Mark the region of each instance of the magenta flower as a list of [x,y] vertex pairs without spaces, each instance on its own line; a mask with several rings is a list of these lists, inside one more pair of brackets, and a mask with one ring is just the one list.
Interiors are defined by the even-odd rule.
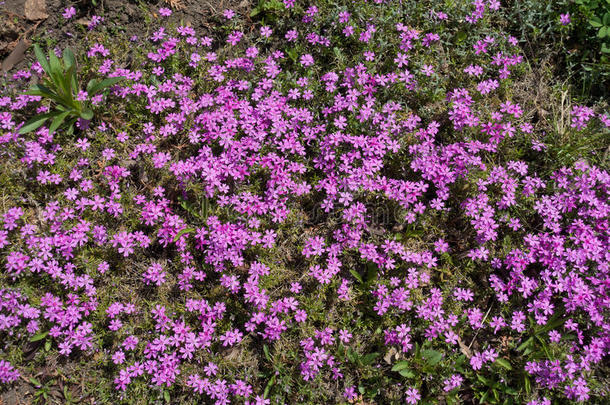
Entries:
[[411,387],[410,389],[409,387],[405,393],[406,398],[405,398],[407,403],[410,404],[417,404],[421,397],[419,392],[415,387]]
[[65,9],[62,15],[64,19],[70,19],[76,15],[76,9],[72,6]]
[[300,60],[301,66],[302,64],[305,68],[314,64],[314,59],[311,54],[306,54],[301,56]]
[[164,7],[160,8],[159,9],[159,14],[164,17],[168,17],[172,15],[172,10],[168,8]]

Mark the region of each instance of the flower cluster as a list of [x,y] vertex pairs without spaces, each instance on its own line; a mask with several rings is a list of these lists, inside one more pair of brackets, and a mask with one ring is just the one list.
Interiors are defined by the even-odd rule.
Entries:
[[[397,21],[393,1],[361,2],[331,12],[314,5],[299,7],[287,0],[282,15],[299,23],[242,30],[235,11],[224,10],[226,31],[218,42],[188,26],[160,26],[142,43],[143,55],[137,70],[121,68],[111,44],[93,43],[86,53],[93,71],[102,76],[127,78],[105,95],[92,101],[124,118],[124,111],[136,111],[133,125],[124,126],[100,112],[92,122],[80,121],[75,140],[43,127],[28,135],[18,133],[30,111],[44,112],[39,97],[20,94],[0,98],[1,157],[19,170],[2,169],[16,184],[0,215],[0,255],[4,285],[0,292],[0,337],[15,346],[39,333],[62,357],[101,352],[119,397],[145,385],[159,390],[184,389],[214,403],[268,404],[267,394],[282,377],[302,384],[339,386],[344,399],[355,402],[372,372],[395,384],[392,356],[403,358],[427,376],[394,387],[405,403],[417,404],[424,395],[453,396],[504,368],[520,368],[547,397],[580,401],[604,395],[593,385],[610,353],[608,281],[610,277],[610,174],[584,160],[543,171],[537,161],[547,156],[546,146],[537,140],[526,102],[512,97],[509,86],[524,62],[515,38],[501,33],[482,34],[480,29],[499,13],[500,1],[475,0],[462,7]],[[570,126],[580,134],[595,126],[607,131],[609,117],[587,106],[573,106]],[[0,382],[13,382],[28,366],[0,360]],[[456,68],[446,62],[447,43],[465,54]],[[36,63],[15,80],[44,74]],[[465,39],[456,27],[465,21],[474,32]],[[547,404],[528,392],[522,402]],[[286,40],[291,45],[283,50],[269,45]],[[99,27],[103,20],[95,16],[88,28]],[[74,7],[62,14],[67,21],[75,15]],[[158,13],[168,18],[173,12],[163,7]],[[280,358],[292,367],[276,367]]]

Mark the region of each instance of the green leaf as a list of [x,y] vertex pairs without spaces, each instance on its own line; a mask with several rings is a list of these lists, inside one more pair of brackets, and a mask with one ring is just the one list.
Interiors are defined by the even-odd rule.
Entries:
[[441,352],[435,350],[429,349],[425,349],[427,350],[422,350],[421,352],[426,361],[429,366],[433,366],[437,364],[441,361],[442,357],[443,356]]
[[42,96],[53,99],[55,102],[56,100],[55,99],[59,97],[57,94],[47,87],[43,85],[39,84],[34,84],[25,94],[31,95]]
[[608,33],[608,28],[610,27],[604,26],[598,31],[598,38],[602,39],[606,37]]
[[68,101],[68,105],[72,107],[80,106],[80,103],[75,103],[74,98],[74,92],[79,90],[73,84],[73,78],[75,74],[76,66],[71,66],[66,72],[61,75],[61,80],[62,88]]
[[45,343],[44,348],[46,352],[50,351],[51,347],[51,340],[46,340]]
[[412,370],[408,369],[404,369],[399,372],[399,374],[402,376],[408,378],[413,378],[415,377],[415,373]]
[[34,377],[30,377],[29,380],[33,385],[39,387],[37,386],[42,386],[42,385],[39,380],[38,380]]
[[477,374],[477,378],[479,381],[487,386],[489,386],[491,385],[490,380],[489,380],[483,376],[479,374]]
[[523,374],[524,380],[524,384],[525,390],[528,395],[531,393],[531,382],[527,374]]
[[19,134],[25,134],[29,132],[33,131],[39,128],[46,120],[55,116],[60,113],[57,110],[52,112],[38,115],[27,121],[19,130]]
[[522,351],[526,349],[528,347],[533,343],[533,337],[530,337],[523,343],[518,347],[517,347],[516,351]]
[[367,266],[366,283],[371,283],[377,279],[378,268],[376,264],[368,261]]
[[91,109],[87,108],[83,110],[80,115],[80,118],[87,120],[91,120],[93,117],[93,112]]
[[49,127],[49,133],[52,134],[56,131],[66,118],[71,112],[70,111],[66,111],[56,116]]
[[263,350],[265,357],[268,361],[272,361],[272,359],[270,355],[269,349],[267,345],[268,344],[264,344],[263,346]]
[[208,217],[209,209],[209,201],[207,197],[204,197],[202,203],[202,215],[203,219],[206,219]]
[[33,336],[30,340],[30,342],[34,342],[39,341],[43,339],[47,336],[49,332],[47,331],[45,332],[39,333]]
[[[63,105],[70,105],[70,101],[69,98],[64,96],[65,95],[60,94],[56,91],[51,89],[50,88],[40,84],[32,86],[30,90],[24,93],[30,95],[35,95],[45,97],[53,101],[58,104]],[[50,87],[55,87],[55,84],[53,82],[49,82]]]
[[397,363],[392,367],[391,371],[393,371],[397,372],[407,368],[410,364],[408,361],[401,361]]
[[354,269],[350,269],[350,272],[359,283],[364,283],[364,282],[361,275],[355,270]]
[[168,403],[170,403],[170,399],[171,400],[169,391],[165,390],[164,390],[163,394],[165,402]]
[[63,70],[61,62],[54,52],[54,50],[49,50],[49,64],[51,73],[60,74]]
[[59,87],[63,87],[63,82],[62,78],[63,74],[63,70],[61,62],[55,54],[53,50],[49,50],[49,56],[50,76],[54,84]]
[[266,386],[263,394],[263,398],[266,399],[268,397],[271,387],[275,384],[276,376],[275,374],[269,381]]
[[362,358],[362,364],[366,365],[370,365],[379,355],[378,351],[374,353],[370,353],[366,355]]
[[63,59],[65,67],[68,68],[72,66],[76,66],[76,61],[75,57],[73,53],[69,48],[65,48],[63,52]]
[[173,241],[175,242],[179,240],[182,235],[189,233],[195,232],[195,229],[193,228],[187,228],[178,232]]
[[89,85],[87,91],[90,97],[100,92],[124,79],[124,77],[120,76],[122,77],[117,77],[107,78],[101,81],[96,83],[89,88]]
[[598,28],[603,26],[601,19],[598,17],[596,16],[589,20],[589,24],[593,27]]
[[73,117],[75,118],[70,119],[67,125],[67,129],[66,133],[69,137],[70,136],[73,134],[74,130],[74,125],[76,122],[78,118],[77,117]]
[[296,49],[297,48],[291,48],[287,50],[287,53],[291,60],[295,63],[297,62],[298,57],[298,53]]
[[495,362],[495,363],[508,370],[512,370],[512,365],[511,367],[510,362],[503,358],[497,358]]
[[603,17],[603,24],[606,26],[610,26],[610,12],[606,12]]
[[356,363],[358,359],[358,355],[357,354],[352,348],[348,348],[347,355],[347,359],[352,363]]
[[91,79],[88,83],[86,87],[86,90],[88,94],[91,94],[91,89],[95,86],[96,86],[98,81],[95,79]]
[[50,71],[51,71],[48,60],[47,59],[40,47],[36,44],[35,46],[34,44],[34,51],[37,59],[39,63],[45,72],[50,76]]

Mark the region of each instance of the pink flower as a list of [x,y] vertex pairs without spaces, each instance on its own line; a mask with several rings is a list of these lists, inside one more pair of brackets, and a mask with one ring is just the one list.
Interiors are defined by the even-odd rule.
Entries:
[[300,62],[302,66],[306,67],[310,66],[314,64],[314,59],[312,55],[310,54],[304,54],[306,55],[302,55],[300,59]]
[[72,6],[65,9],[62,15],[64,19],[70,19],[76,15],[76,9]]
[[164,17],[168,17],[172,15],[172,10],[168,8],[164,7],[159,9],[159,14]]
[[270,37],[272,33],[272,29],[268,26],[264,26],[260,28],[260,33],[262,37],[268,38]]
[[413,387],[408,389],[405,393],[406,397],[406,403],[411,404],[413,405],[417,403],[421,397],[418,391],[415,387]]
[[166,280],[166,274],[163,270],[162,265],[158,263],[155,263],[148,267],[147,271],[143,274],[143,280],[145,284],[154,284],[160,287]]

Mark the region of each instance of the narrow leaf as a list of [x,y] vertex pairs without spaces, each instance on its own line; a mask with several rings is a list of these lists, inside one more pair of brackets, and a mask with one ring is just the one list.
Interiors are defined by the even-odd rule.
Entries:
[[530,337],[523,343],[518,347],[517,347],[516,351],[522,351],[524,350],[533,343],[533,337]]
[[189,233],[195,232],[195,229],[193,228],[186,228],[188,229],[184,229],[178,232],[173,241],[175,242],[179,240],[182,235]]
[[53,117],[59,113],[54,111],[52,112],[43,114],[35,116],[24,124],[19,130],[19,134],[25,134],[35,130],[42,126],[44,122],[48,119]]
[[47,336],[49,332],[47,331],[45,332],[39,333],[33,336],[30,340],[30,342],[34,342],[39,341],[43,339]]
[[124,77],[113,77],[111,78],[107,78],[97,83],[87,90],[89,94],[89,96],[92,96],[98,93],[115,84],[124,79]]
[[511,367],[510,362],[503,358],[497,358],[495,362],[495,363],[508,370],[512,370],[512,365]]
[[263,348],[264,354],[267,360],[270,361],[273,359],[271,358],[268,346],[265,344],[264,343]]
[[52,134],[56,131],[70,113],[70,111],[65,111],[54,118],[49,128],[49,133]]
[[274,375],[268,382],[266,386],[263,394],[263,398],[266,399],[268,397],[271,387],[275,384],[276,376]]
[[365,365],[370,365],[379,355],[380,354],[376,352],[374,353],[370,353],[366,355],[362,358],[362,363]]
[[36,44],[35,46],[34,44],[34,51],[37,59],[39,63],[45,72],[50,76],[50,67],[47,59],[40,47]]
[[350,269],[350,272],[359,283],[364,283],[364,282],[361,275],[355,270],[354,269]]

